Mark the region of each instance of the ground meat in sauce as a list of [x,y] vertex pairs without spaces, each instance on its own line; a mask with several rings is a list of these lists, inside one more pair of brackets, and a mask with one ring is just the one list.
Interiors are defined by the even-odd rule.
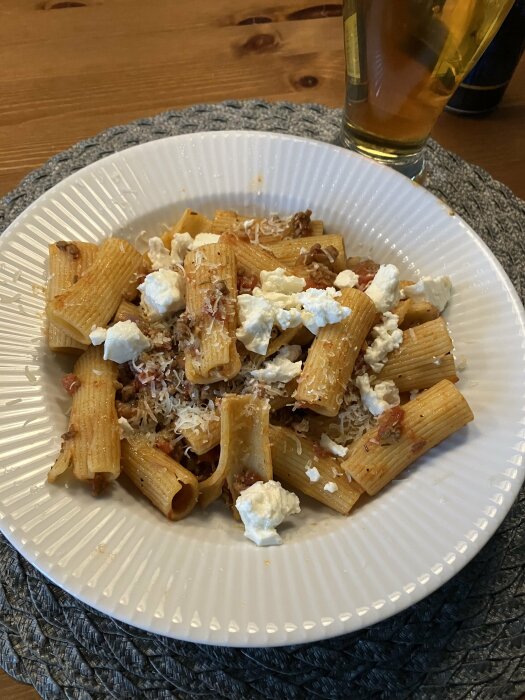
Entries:
[[306,289],[311,288],[316,288],[323,289],[333,285],[337,274],[328,267],[319,263],[314,263],[308,267],[308,274],[306,278]]
[[255,472],[253,470],[245,469],[234,475],[232,482],[232,486],[234,493],[239,493],[259,481],[262,481],[261,477]]
[[80,256],[80,250],[76,244],[74,243],[62,241],[58,241],[56,244],[56,247],[63,252],[67,253],[74,259],[78,259]]
[[376,438],[378,443],[382,446],[394,444],[400,439],[402,432],[405,412],[399,405],[384,412],[380,417],[377,424],[377,433]]
[[92,492],[94,496],[98,496],[102,492],[105,487],[107,482],[105,474],[101,473],[98,473],[94,475],[92,482]]
[[335,247],[331,245],[324,247],[322,247],[320,243],[316,243],[307,250],[301,252],[295,264],[302,264],[307,266],[313,263],[319,263],[331,268],[331,267],[337,258],[339,253]]
[[312,211],[309,209],[303,212],[298,212],[293,215],[287,228],[287,235],[293,238],[307,237],[312,235],[312,230],[311,217]]
[[200,456],[192,453],[187,457],[185,467],[194,474],[199,482],[203,481],[211,476],[217,466],[220,454],[220,449],[218,445]]
[[422,450],[425,446],[427,441],[424,439],[419,439],[414,442],[411,447],[411,452],[416,453]]
[[365,287],[372,281],[380,267],[378,263],[370,259],[364,259],[352,257],[347,259],[347,267],[355,273],[358,277],[358,288],[362,290]]
[[333,457],[333,455],[319,444],[319,443],[314,441],[313,444],[313,450],[314,454],[317,458],[322,459],[326,458]]
[[62,385],[66,392],[72,397],[81,386],[81,381],[78,376],[72,373],[68,373],[61,378]]
[[237,281],[237,288],[238,294],[252,293],[254,288],[259,285],[259,280],[257,276],[253,275],[239,274]]

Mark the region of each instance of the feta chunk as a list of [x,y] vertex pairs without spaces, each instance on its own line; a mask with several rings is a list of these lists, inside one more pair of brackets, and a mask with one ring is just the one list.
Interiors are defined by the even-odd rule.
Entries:
[[197,233],[189,249],[194,250],[202,246],[210,244],[218,243],[221,235],[207,232]]
[[359,278],[357,274],[351,270],[347,269],[339,272],[334,281],[334,286],[339,289],[356,287],[358,283]]
[[283,542],[276,530],[286,516],[300,513],[300,506],[298,497],[282,488],[279,482],[271,480],[267,482],[257,482],[243,491],[237,498],[235,504],[245,528],[245,536],[259,546],[279,545]]
[[249,350],[264,355],[266,352],[270,339],[275,317],[274,309],[271,303],[263,297],[246,294],[237,296],[238,314],[240,326],[236,332],[236,336],[245,346]]
[[338,444],[330,438],[327,434],[323,433],[321,436],[320,443],[321,448],[329,452],[335,456],[344,458],[348,452],[348,448]]
[[336,299],[341,293],[332,287],[325,289],[309,289],[305,291],[293,291],[304,289],[305,282],[303,278],[286,275],[281,267],[273,271],[261,271],[261,287],[255,287],[251,295],[247,294],[238,296],[239,327],[237,331],[237,338],[250,350],[262,355],[266,352],[274,325],[283,330],[296,327],[302,324],[315,334],[325,325],[337,322],[351,314],[350,309],[341,305]]
[[334,482],[328,482],[324,485],[323,490],[328,492],[330,493],[334,493],[338,491],[338,487],[336,483]]
[[127,362],[134,359],[143,351],[150,348],[150,342],[134,322],[128,321],[119,322],[107,329],[107,332],[104,347],[104,360],[110,360],[120,364]]
[[105,342],[107,333],[107,329],[99,326],[93,328],[89,335],[91,342],[94,346],[98,346]]
[[321,327],[339,322],[350,315],[351,309],[340,304],[335,298],[341,294],[332,287],[324,289],[311,288],[298,294],[297,297],[304,309],[302,316],[304,326],[316,336]]
[[[282,348],[283,352],[280,351],[274,358],[266,362],[262,368],[250,371],[250,374],[259,381],[266,383],[271,383],[280,382],[287,383],[300,375],[302,368],[302,361],[292,361],[291,357],[287,357],[288,348]],[[300,346],[289,346],[295,348],[299,347],[299,355],[301,351]],[[297,359],[298,355],[294,358]]]
[[186,255],[192,248],[194,241],[193,237],[187,232],[181,233],[174,233],[171,244],[171,266],[183,265]]
[[275,292],[289,295],[303,291],[306,285],[305,279],[294,276],[286,275],[284,268],[278,268],[272,271],[262,271],[260,275],[261,285],[262,292]]
[[371,298],[379,312],[384,313],[397,305],[400,299],[399,280],[399,271],[397,267],[391,264],[380,266],[374,278],[365,292]]
[[387,355],[395,349],[399,348],[403,340],[403,331],[398,328],[399,317],[391,312],[386,312],[382,318],[382,324],[376,326],[371,330],[375,340],[366,350],[364,356],[364,360],[371,368],[373,372],[379,373],[384,366]]
[[356,376],[355,383],[360,392],[362,403],[374,416],[381,415],[385,410],[400,404],[399,391],[392,380],[388,380],[378,383],[372,389],[368,374],[365,374]]
[[148,256],[150,260],[152,268],[156,270],[163,268],[170,268],[171,264],[171,256],[169,250],[165,247],[161,237],[153,237],[148,240]]
[[449,276],[439,276],[434,278],[430,277],[422,277],[417,283],[408,286],[403,289],[402,298],[409,298],[420,301],[426,301],[436,307],[440,313],[444,310],[450,299],[452,290],[452,284]]
[[157,320],[168,313],[182,310],[185,306],[185,279],[183,274],[174,270],[164,269],[160,269],[147,275],[143,283],[138,286],[138,289],[141,293],[141,306],[149,319],[153,320]]
[[321,477],[319,472],[317,468],[315,467],[310,467],[305,470],[305,472],[310,481],[315,483],[319,481]]

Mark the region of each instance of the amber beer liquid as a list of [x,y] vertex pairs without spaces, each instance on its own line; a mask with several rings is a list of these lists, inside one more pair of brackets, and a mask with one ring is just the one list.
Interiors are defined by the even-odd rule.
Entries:
[[491,40],[511,7],[514,0],[345,0],[343,10],[346,71],[346,94],[342,135],[343,145],[393,166],[411,177],[418,177],[423,167],[422,150],[433,125],[457,86]]

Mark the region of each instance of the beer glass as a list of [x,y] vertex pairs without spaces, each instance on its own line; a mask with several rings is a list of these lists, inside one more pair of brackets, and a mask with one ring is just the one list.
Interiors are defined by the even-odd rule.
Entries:
[[424,166],[423,148],[433,126],[453,92],[492,39],[513,4],[513,0],[344,0],[343,12],[346,73],[346,94],[341,139],[344,146],[389,165],[413,179],[421,176]]

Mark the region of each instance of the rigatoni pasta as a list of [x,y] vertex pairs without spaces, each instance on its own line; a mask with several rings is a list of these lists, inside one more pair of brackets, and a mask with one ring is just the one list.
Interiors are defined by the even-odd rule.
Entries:
[[[60,241],[49,246],[49,276],[46,291],[46,299],[49,304],[57,295],[63,293],[79,280],[81,276],[92,264],[98,252],[98,248],[95,244],[83,242],[68,242]],[[71,354],[78,354],[85,349],[85,345],[72,338],[65,330],[48,319],[46,334],[49,348],[54,351]]]
[[180,520],[189,514],[196,505],[198,498],[198,483],[196,477],[181,465],[162,451],[150,445],[144,435],[127,435],[122,444],[122,465],[123,471],[139,490],[170,520]]
[[[414,298],[402,299],[403,282],[396,267],[347,256],[342,235],[324,232],[323,223],[312,220],[309,209],[289,216],[249,217],[221,208],[211,217],[188,208],[161,241],[172,252],[170,256],[157,239],[150,245],[151,260],[124,241],[110,239],[85,253],[81,274],[69,263],[66,276],[57,265],[59,249],[51,248],[51,266],[60,271],[48,292],[48,320],[72,335],[71,349],[84,352],[62,382],[73,398],[70,420],[60,454],[48,477],[53,482],[70,467],[75,478],[91,482],[96,493],[122,472],[170,521],[187,517],[197,503],[204,508],[224,499],[234,517],[243,519],[246,536],[260,545],[281,543],[275,528],[286,515],[299,512],[298,497],[284,489],[279,482],[346,516],[365,493],[375,494],[420,455],[472,420],[471,409],[453,384],[457,380],[452,341],[440,312],[450,295],[449,278],[421,279]],[[431,300],[424,298],[426,288],[433,290]]]
[[93,482],[93,490],[101,490],[105,482],[115,480],[120,475],[120,442],[115,399],[117,384],[118,366],[114,363],[103,360],[101,347],[89,347],[75,363],[72,375],[66,375],[67,389],[72,395],[72,405],[67,432],[62,437],[62,445],[60,453],[48,476],[48,480],[52,482],[71,466],[76,479]]
[[270,426],[270,434],[274,474],[289,486],[302,492],[338,512],[344,515],[348,514],[359,498],[365,490],[356,482],[349,480],[339,460],[322,450],[317,443],[303,436],[298,435],[291,429],[280,426]]
[[236,347],[236,315],[237,275],[235,257],[233,252],[229,246],[219,243],[206,245],[188,254],[185,261],[187,309],[187,315],[192,327],[193,341],[187,346],[185,356],[185,369],[187,377],[191,382],[202,384],[230,379],[239,372],[241,363]]
[[400,392],[404,392],[429,388],[443,379],[448,379],[455,382],[458,378],[456,373],[455,362],[452,353],[452,342],[443,318],[439,317],[434,320],[419,325],[406,331],[403,342],[400,348],[392,352],[384,366],[377,376],[377,381],[393,380]]
[[402,407],[393,408],[384,414],[384,420],[357,440],[349,455],[342,464],[344,470],[364,488],[370,495],[374,495],[416,459],[474,419],[471,409],[464,398],[451,382],[443,380]]
[[83,276],[67,290],[53,297],[46,305],[47,315],[50,321],[62,329],[79,343],[90,344],[90,331],[97,326],[105,326],[114,314],[130,281],[137,273],[142,263],[142,256],[126,241],[115,238],[109,238],[103,242],[92,264]]
[[351,309],[352,313],[345,319],[336,324],[327,325],[321,330],[311,345],[305,365],[300,377],[295,397],[301,407],[310,409],[322,415],[333,416],[337,415],[358,354],[376,316],[376,309],[369,297],[355,289],[346,289],[342,291],[341,304]]

